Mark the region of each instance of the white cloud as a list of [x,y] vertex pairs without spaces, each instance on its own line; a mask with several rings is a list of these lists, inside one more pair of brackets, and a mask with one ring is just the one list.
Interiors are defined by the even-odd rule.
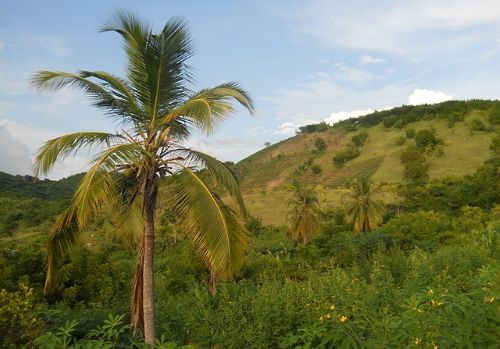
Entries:
[[453,95],[448,95],[442,92],[433,90],[421,89],[416,89],[408,96],[408,104],[412,105],[431,104],[438,103],[453,99]]
[[[347,5],[343,2],[336,2],[325,0],[319,0],[310,2],[309,10],[302,8],[295,14],[303,23],[299,31],[316,37],[328,45],[337,45],[359,49],[405,53],[427,48],[434,42],[432,46],[442,49],[453,41],[448,38],[442,41],[440,35],[431,35],[431,32],[452,33],[457,39],[463,36],[461,29],[476,26],[500,23],[500,7],[497,0],[470,1],[466,0],[430,0],[393,2],[387,5],[382,5],[378,2],[361,2]],[[485,31],[473,34],[479,38],[485,35]],[[495,35],[495,31],[491,31],[486,35]]]
[[252,154],[263,147],[261,139],[237,138],[219,138],[215,137],[211,138],[195,136],[191,138],[186,142],[186,146],[190,147],[197,150],[205,152],[213,156],[222,161],[238,161],[243,158]]
[[370,55],[363,55],[360,57],[359,64],[359,65],[376,64],[381,64],[386,62],[386,60],[381,58],[374,57]]
[[[332,112],[329,117],[324,120],[326,122],[330,124],[332,124],[341,120],[344,120],[352,117],[353,118],[373,113],[376,110],[372,109],[368,108],[368,109],[359,110],[355,110],[348,112],[344,111],[336,112]],[[393,108],[391,107],[385,107],[380,109],[381,110],[387,110]]]
[[303,125],[304,124],[298,124],[291,122],[284,122],[286,123],[282,123],[279,127],[278,130],[274,131],[274,133],[272,134],[279,135],[289,135],[294,133],[299,127]]
[[334,75],[335,79],[342,81],[348,81],[356,83],[364,83],[372,80],[382,78],[377,76],[376,76],[365,70],[360,69],[351,67],[343,63],[339,63],[334,65]]
[[[7,172],[17,174],[32,174],[32,163],[38,150],[46,141],[59,135],[54,131],[28,123],[24,123],[8,120],[10,119],[0,119],[0,131],[4,130],[0,135],[0,172],[2,169],[1,163],[5,163],[3,167],[15,169],[18,172],[6,171]],[[82,172],[88,169],[88,165],[91,155],[83,151],[75,156],[71,156],[57,162],[47,177],[53,179],[58,179],[66,177],[76,173]],[[10,163],[3,160],[9,157],[14,150],[9,148],[2,143],[2,139],[8,139],[11,144],[10,147],[15,148],[15,151],[18,156],[10,160]]]
[[0,125],[0,171],[12,174],[18,174],[22,175],[31,173],[32,169],[32,162],[30,156],[30,150],[26,145],[14,138],[4,125]]

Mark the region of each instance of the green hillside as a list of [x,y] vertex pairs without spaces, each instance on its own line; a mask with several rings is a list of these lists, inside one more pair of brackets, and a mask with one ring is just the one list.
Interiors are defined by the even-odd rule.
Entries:
[[[395,199],[393,188],[395,184],[404,182],[403,174],[404,167],[400,159],[402,153],[409,147],[416,146],[415,139],[406,136],[407,130],[414,131],[427,130],[432,131],[439,142],[432,150],[423,151],[429,165],[428,174],[432,178],[456,177],[471,174],[485,161],[492,157],[490,146],[499,131],[500,101],[471,101],[451,101],[433,105],[413,106],[405,106],[386,111],[378,112],[358,118],[342,121],[332,126],[321,124],[302,127],[297,135],[261,150],[236,164],[234,168],[240,179],[247,205],[252,214],[263,219],[264,223],[283,224],[287,209],[286,203],[293,180],[316,186],[324,206],[339,207],[343,189],[354,177],[362,175],[372,178],[375,182],[385,184],[387,201]],[[339,168],[333,165],[333,157],[349,147],[353,137],[365,132],[368,136],[363,146],[359,148],[360,155]],[[315,151],[315,144],[318,139],[322,139],[327,146],[322,152]]]

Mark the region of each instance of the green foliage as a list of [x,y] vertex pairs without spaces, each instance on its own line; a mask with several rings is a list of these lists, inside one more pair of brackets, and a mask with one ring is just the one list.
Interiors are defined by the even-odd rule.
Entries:
[[10,196],[2,196],[0,199],[0,237],[3,233],[7,235],[13,233],[19,229],[24,229],[36,227],[50,220],[63,211],[67,201],[48,201],[37,198],[29,198]]
[[400,195],[405,198],[403,205],[408,211],[425,210],[439,211],[452,214],[458,214],[461,207],[469,205],[470,206],[478,207],[484,210],[490,210],[498,201],[498,194],[500,191],[500,183],[498,180],[498,172],[499,164],[494,162],[487,163],[476,171],[473,175],[465,176],[462,178],[447,178],[440,180],[434,180],[422,186],[408,185],[401,188]]
[[488,118],[488,121],[493,125],[499,125],[500,123],[500,108],[497,107],[494,111],[491,112]]
[[357,148],[361,148],[365,143],[367,139],[369,136],[366,130],[364,130],[351,137],[351,142],[353,146]]
[[321,138],[316,138],[315,143],[315,152],[317,153],[321,153],[325,151],[326,147],[326,142]]
[[298,133],[306,133],[325,132],[329,128],[328,124],[325,123],[327,122],[320,122],[322,123],[306,125],[301,127],[299,127]]
[[39,316],[40,309],[40,305],[35,302],[35,297],[32,288],[20,283],[17,291],[9,292],[4,289],[0,290],[0,347],[5,349],[26,348],[33,348],[33,341],[38,335],[41,329],[41,324]]
[[398,137],[395,142],[395,145],[399,146],[405,144],[406,140],[406,137],[402,136],[400,137]]
[[400,155],[400,160],[404,167],[404,178],[410,181],[419,182],[419,183],[424,182],[428,179],[428,171],[429,165],[425,157],[419,150],[410,147]]
[[65,200],[71,198],[83,174],[78,174],[56,181],[46,179],[42,180],[28,175],[22,176],[18,175],[14,176],[6,173],[0,172],[0,193],[3,196],[11,196],[34,199],[34,198],[48,200]]
[[351,160],[356,158],[357,157],[361,154],[361,152],[358,148],[354,147],[348,147],[344,149],[339,151],[335,154],[333,158],[333,162],[336,168],[342,168],[345,164]]
[[418,149],[423,150],[432,150],[434,146],[435,146],[441,143],[440,142],[436,137],[434,132],[430,130],[424,129],[423,130],[419,130],[415,135],[415,143]]
[[485,132],[489,131],[488,127],[479,119],[476,118],[472,120],[469,126],[471,132],[477,131],[480,132]]
[[290,210],[287,215],[287,219],[289,227],[290,234],[295,240],[300,241],[305,245],[310,241],[312,237],[318,234],[320,230],[320,226],[321,212],[319,206],[319,201],[316,193],[313,188],[303,187],[296,185],[294,185],[292,197],[289,199],[288,204]]
[[172,342],[167,342],[162,335],[156,342],[154,346],[148,346],[141,340],[131,337],[129,329],[130,325],[124,325],[123,315],[114,316],[109,314],[103,325],[92,330],[87,333],[84,339],[78,338],[75,335],[79,322],[75,320],[67,321],[64,325],[52,332],[48,332],[37,338],[34,342],[39,349],[66,348],[82,349],[89,348],[102,349],[125,348],[131,348],[144,349],[148,348],[159,349],[176,349],[181,347]]
[[406,138],[411,139],[413,139],[414,138],[416,133],[414,129],[410,128],[408,128],[407,130],[406,128],[405,134]]
[[497,134],[492,140],[492,141],[489,147],[490,151],[491,151],[496,155],[500,155],[500,134]]

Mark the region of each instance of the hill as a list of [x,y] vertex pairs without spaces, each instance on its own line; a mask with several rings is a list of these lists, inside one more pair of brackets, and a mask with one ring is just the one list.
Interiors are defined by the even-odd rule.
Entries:
[[57,181],[46,179],[41,180],[35,177],[27,175],[11,175],[0,171],[0,196],[14,196],[22,198],[35,198],[45,200],[62,200],[71,198],[83,174],[77,174]]
[[[498,132],[500,115],[500,101],[471,100],[467,101],[451,101],[433,105],[405,106],[339,122],[331,126],[323,123],[301,127],[295,136],[261,150],[236,164],[233,169],[238,175],[250,214],[262,218],[265,224],[283,224],[287,210],[286,203],[293,180],[315,186],[325,207],[339,207],[342,194],[353,177],[363,175],[372,178],[373,182],[385,184],[387,202],[395,199],[394,186],[404,181],[404,167],[400,159],[402,153],[409,147],[417,147],[415,134],[422,130],[427,130],[435,136],[436,144],[432,148],[422,149],[429,167],[428,172],[430,178],[457,177],[473,173],[485,161],[492,157],[490,146]],[[358,156],[346,161],[350,156],[349,151],[359,152]],[[336,155],[338,160],[336,167],[333,160]],[[317,142],[324,144],[323,150],[321,144],[317,148]]]

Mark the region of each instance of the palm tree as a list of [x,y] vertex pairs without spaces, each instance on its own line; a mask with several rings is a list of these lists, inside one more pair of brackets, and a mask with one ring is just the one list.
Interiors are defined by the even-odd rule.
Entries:
[[287,215],[290,235],[296,240],[301,240],[305,246],[313,236],[320,231],[320,222],[321,212],[319,206],[319,201],[315,191],[311,188],[306,188],[295,185],[293,195],[288,201],[288,206],[292,208]]
[[355,179],[352,187],[352,191],[348,195],[350,199],[347,205],[347,215],[353,225],[354,232],[369,231],[383,223],[383,214],[385,210],[383,203],[375,198],[380,192],[378,188],[371,189],[372,185],[368,178],[362,177],[361,178]]
[[249,234],[238,217],[211,189],[212,185],[201,177],[198,169],[205,168],[214,184],[223,188],[238,202],[241,213],[245,211],[237,180],[227,166],[206,154],[182,146],[181,142],[189,136],[194,127],[209,135],[219,123],[234,111],[233,99],[253,113],[253,103],[247,94],[237,83],[231,82],[193,93],[186,86],[192,82],[191,68],[185,62],[193,54],[188,29],[184,20],[176,19],[169,20],[159,34],[153,33],[150,27],[132,14],[118,11],[102,30],[116,32],[122,35],[127,62],[125,78],[100,71],[84,71],[74,74],[57,71],[39,71],[33,77],[32,84],[39,89],[49,91],[71,86],[81,89],[92,99],[94,105],[118,122],[121,131],[116,133],[98,132],[80,132],[68,134],[50,140],[42,146],[35,160],[35,175],[47,174],[58,159],[88,147],[98,153],[91,161],[90,168],[79,184],[70,206],[58,220],[48,239],[48,269],[44,291],[47,296],[54,295],[59,281],[57,273],[63,258],[77,241],[83,228],[106,205],[111,205],[128,227],[127,220],[138,223],[139,229],[137,266],[132,289],[132,326],[134,333],[143,332],[147,344],[152,345],[155,339],[155,317],[153,268],[155,217],[160,179],[165,183],[165,203],[176,216],[176,221],[191,240],[210,271],[210,280],[230,277],[242,264],[249,241]]

